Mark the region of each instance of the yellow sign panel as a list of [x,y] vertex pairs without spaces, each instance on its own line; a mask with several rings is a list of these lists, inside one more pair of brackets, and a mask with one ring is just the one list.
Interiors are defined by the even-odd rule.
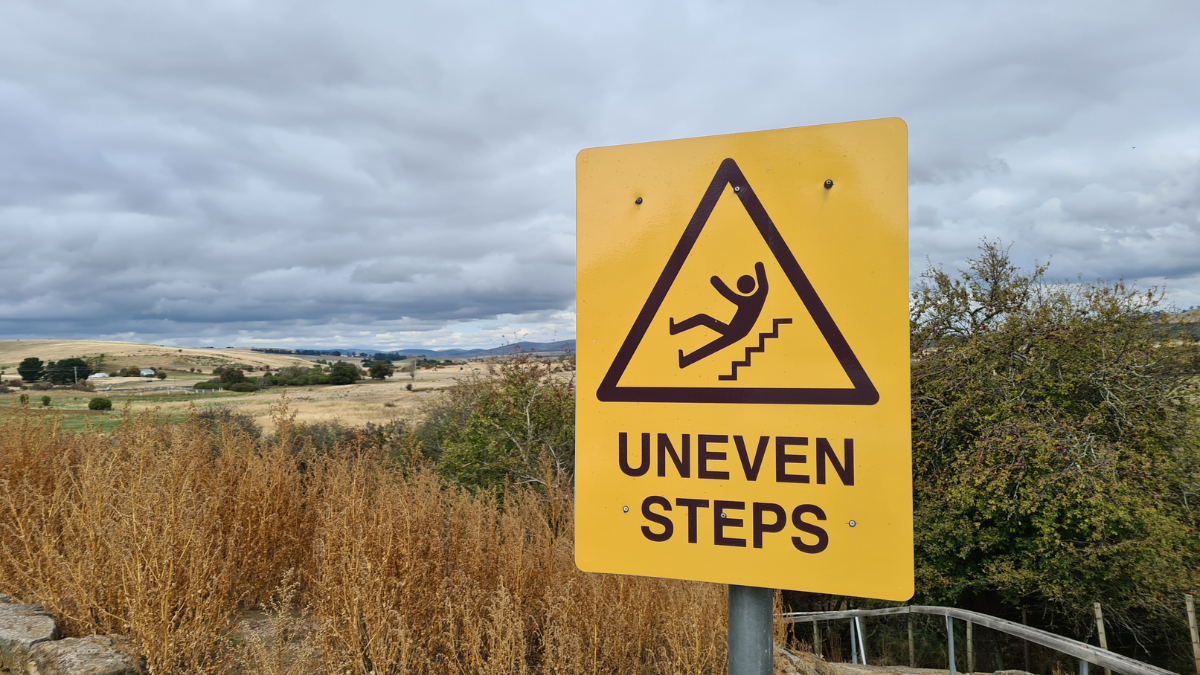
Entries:
[[577,157],[578,383],[576,483],[576,563],[585,571],[633,574],[902,600],[913,594],[908,321],[907,128],[901,119],[880,120],[583,150]]

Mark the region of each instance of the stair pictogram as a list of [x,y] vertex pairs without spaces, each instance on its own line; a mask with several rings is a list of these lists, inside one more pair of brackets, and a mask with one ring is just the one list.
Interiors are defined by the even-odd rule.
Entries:
[[759,341],[757,345],[753,345],[746,347],[744,360],[732,362],[732,372],[728,375],[719,375],[717,380],[728,381],[735,381],[737,378],[737,372],[739,367],[749,367],[751,363],[752,354],[757,353],[761,353],[765,351],[765,340],[779,337],[779,326],[793,323],[791,318],[775,318],[773,320],[772,330],[768,332],[761,332],[759,335]]
[[[874,405],[879,402],[879,393],[838,326],[739,167],[732,158],[726,158],[720,165],[608,369],[596,392],[597,400],[611,402],[733,404]],[[778,386],[678,386],[668,380],[656,386],[622,385],[621,380],[716,206],[726,187],[730,187],[777,264],[791,289],[799,298],[850,382],[851,387],[801,387],[785,381]],[[673,335],[698,326],[709,326],[722,336],[690,354],[679,353],[678,365],[681,370],[732,345],[751,332],[741,333],[708,315],[701,314],[686,318],[668,317],[668,332]],[[739,293],[735,293],[715,276],[710,283],[729,300],[748,303],[755,298],[751,311],[742,311],[753,326],[762,307],[756,297],[766,290],[765,268],[758,262],[753,278],[748,274],[737,281]],[[718,376],[719,380],[736,380],[736,364],[730,376]],[[752,352],[763,349],[747,349],[745,367]],[[731,323],[740,323],[736,313]],[[766,334],[760,341],[778,334]]]

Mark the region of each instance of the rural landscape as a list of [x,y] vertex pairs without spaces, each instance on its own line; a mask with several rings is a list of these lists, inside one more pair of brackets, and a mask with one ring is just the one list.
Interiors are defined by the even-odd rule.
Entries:
[[[573,564],[574,355],[566,352],[420,361],[417,370],[370,379],[375,361],[129,344],[14,341],[1,344],[7,391],[0,419],[0,577],[14,602],[41,605],[64,636],[108,635],[149,672],[381,672],[712,673],[725,668],[725,589],[715,584],[582,573]],[[1196,495],[1200,480],[1196,387],[1200,358],[1189,314],[1162,313],[1159,295],[1114,284],[1047,284],[1042,269],[1020,270],[995,246],[987,246],[959,277],[931,268],[912,301],[912,344],[917,593],[911,604],[960,607],[1022,622],[1095,644],[1094,602],[1103,608],[1107,648],[1184,673],[1192,660],[1184,595],[1197,587]],[[776,596],[777,668],[811,674],[847,673],[852,637],[843,622],[787,623],[784,612],[886,607],[885,602],[786,591]],[[911,622],[879,620],[861,637],[872,668],[946,668],[945,627],[929,616]],[[1072,672],[1071,658],[979,627],[957,654],[976,671]],[[17,381],[12,370],[36,352],[44,362],[102,357],[110,370],[151,367],[167,376],[99,378],[90,386]],[[331,373],[338,362],[354,365],[358,380],[348,384],[273,386],[243,392],[194,388],[239,370],[244,383],[306,367]],[[112,410],[87,410],[96,396],[112,400]]]
[[1200,675],[1200,86],[1200,1],[907,0],[510,2],[7,0],[0,1],[0,675]]

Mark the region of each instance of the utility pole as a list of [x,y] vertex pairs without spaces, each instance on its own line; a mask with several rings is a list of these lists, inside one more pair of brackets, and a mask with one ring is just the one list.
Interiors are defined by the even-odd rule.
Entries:
[[74,378],[74,384],[78,385],[77,366],[73,366]]

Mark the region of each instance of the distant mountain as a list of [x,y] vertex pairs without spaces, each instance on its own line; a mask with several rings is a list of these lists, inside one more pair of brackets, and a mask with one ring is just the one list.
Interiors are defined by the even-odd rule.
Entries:
[[575,351],[575,340],[567,340],[544,343],[530,342],[523,342],[486,349],[452,349],[438,350],[422,348],[407,348],[392,350],[357,350],[372,354],[381,352],[413,355],[431,358],[473,358],[491,356],[502,356],[520,353],[557,354]]
[[472,358],[509,355],[518,353],[559,354],[575,351],[576,340],[564,340],[544,343],[532,342],[523,342],[485,349],[451,349],[405,348],[381,350],[373,348],[343,347],[333,348],[310,348],[303,350],[308,353],[317,352],[326,353],[337,351],[342,355],[357,354],[373,355],[381,353],[409,355],[430,358]]

